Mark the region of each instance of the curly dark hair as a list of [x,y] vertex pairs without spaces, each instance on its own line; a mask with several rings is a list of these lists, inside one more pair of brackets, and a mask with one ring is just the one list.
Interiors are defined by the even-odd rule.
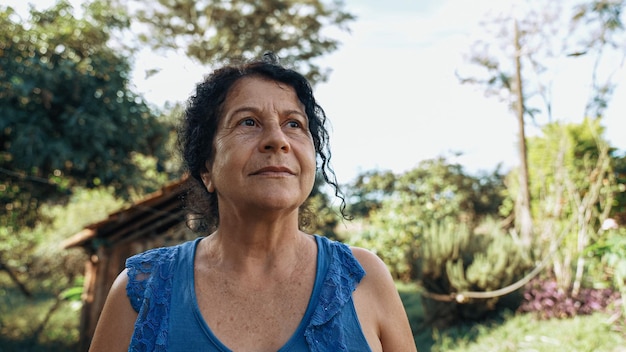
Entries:
[[[214,160],[213,142],[226,98],[233,85],[244,77],[259,76],[291,86],[295,91],[300,102],[304,105],[306,114],[309,120],[309,127],[319,164],[318,172],[328,184],[334,188],[335,196],[341,199],[340,211],[343,218],[348,218],[345,212],[345,198],[338,185],[335,174],[330,164],[331,154],[329,144],[329,136],[326,126],[327,119],[324,111],[317,103],[313,95],[311,85],[303,75],[291,69],[281,66],[273,53],[266,53],[260,59],[227,65],[214,71],[196,86],[195,92],[188,100],[179,131],[179,145],[186,171],[191,177],[185,201],[187,212],[187,226],[197,232],[207,232],[217,228],[219,221],[217,194],[208,192],[200,176],[206,171],[206,162]],[[308,224],[312,214],[301,206],[300,217],[300,225]]]

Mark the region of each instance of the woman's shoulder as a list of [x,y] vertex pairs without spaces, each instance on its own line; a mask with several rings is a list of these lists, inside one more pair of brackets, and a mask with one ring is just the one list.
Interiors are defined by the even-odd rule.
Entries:
[[177,261],[184,257],[192,255],[196,240],[172,246],[153,248],[129,257],[126,261],[126,269],[127,283],[126,288],[128,296],[134,309],[138,312],[148,286],[154,288],[150,291],[165,292],[165,288],[170,285],[175,273]]
[[331,273],[340,274],[346,274],[353,278],[358,283],[365,274],[364,268],[354,253],[351,247],[344,243],[339,241],[332,240],[322,236],[320,236],[323,249],[328,257],[331,263],[330,265]]
[[348,269],[357,273],[362,271],[368,274],[372,273],[377,275],[384,274],[388,272],[386,265],[376,254],[369,250],[364,248],[349,245],[342,242],[328,239],[329,238],[322,237],[322,241],[330,248],[332,249],[332,256]]
[[169,262],[173,260],[177,254],[181,251],[185,252],[192,251],[198,239],[186,242],[172,246],[160,247],[149,249],[143,252],[141,252],[130,257],[126,261],[126,267],[130,269],[134,268],[144,272],[151,271],[153,266]]
[[339,268],[338,271],[354,280],[359,286],[385,292],[391,289],[395,289],[395,285],[387,266],[381,258],[375,253],[365,248],[348,245],[344,243],[327,239],[329,246],[333,247],[333,258],[335,262],[335,266]]
[[365,333],[369,336],[368,340],[373,350],[398,350],[415,351],[414,343],[411,331],[403,305],[393,279],[387,266],[379,256],[370,250],[358,247],[350,247],[352,252],[367,273],[360,283],[359,287],[354,296],[355,302],[355,307]]
[[351,246],[350,249],[352,253],[356,259],[368,274],[380,275],[383,274],[385,275],[389,273],[388,269],[386,265],[383,261],[378,255],[367,249],[361,247],[357,247]]

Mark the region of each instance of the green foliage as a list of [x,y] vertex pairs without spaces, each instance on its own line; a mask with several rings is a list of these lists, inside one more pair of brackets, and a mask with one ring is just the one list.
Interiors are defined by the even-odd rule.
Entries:
[[354,16],[343,10],[343,1],[301,1],[265,0],[261,1],[243,0],[230,1],[204,0],[199,1],[185,0],[159,0],[157,5],[141,1],[128,1],[128,7],[136,10],[133,16],[143,24],[146,30],[139,35],[141,40],[156,48],[183,49],[188,56],[206,64],[220,63],[236,58],[246,58],[257,57],[264,52],[269,50],[273,51],[287,63],[292,64],[314,82],[324,81],[328,75],[312,60],[337,49],[339,42],[324,35],[331,26],[346,31],[348,22],[354,20]]
[[60,296],[61,299],[70,301],[79,302],[81,301],[84,290],[84,289],[82,285],[80,286],[75,286],[67,289],[63,291],[62,292]]
[[112,26],[124,26],[127,22],[94,11],[106,9],[93,5],[87,8],[84,18],[77,17],[68,2],[62,1],[50,9],[43,11],[31,10],[29,19],[23,20],[10,8],[0,8],[0,115],[0,171],[5,174],[0,184],[2,202],[14,216],[2,217],[2,226],[32,226],[38,217],[36,210],[44,201],[66,199],[77,186],[94,187],[102,185],[113,186],[119,194],[127,191],[132,178],[142,178],[141,171],[134,163],[134,155],[162,157],[164,153],[163,146],[167,133],[167,127],[159,121],[142,97],[131,92],[128,79],[131,65],[109,43]]
[[615,280],[614,284],[618,287],[626,283],[626,230],[623,228],[619,230],[608,230],[600,237],[598,241],[593,244],[586,249],[585,253],[588,257],[597,259],[604,265],[599,265],[599,269],[603,272],[594,274],[595,285],[603,287],[609,286]]
[[[76,189],[66,204],[41,206],[40,212],[44,218],[53,219],[52,221],[41,221],[33,228],[23,228],[15,232],[9,232],[6,227],[0,227],[0,258],[13,269],[20,280],[28,286],[30,290],[39,289],[47,289],[53,292],[58,292],[73,284],[74,279],[81,276],[84,268],[85,254],[80,249],[66,250],[61,247],[63,241],[89,224],[105,219],[109,213],[120,209],[124,203],[119,198],[115,198],[112,189],[96,188],[98,189]],[[11,287],[15,284],[7,280],[0,271],[0,287]]]
[[81,305],[77,302],[66,301],[58,302],[58,298],[54,295],[44,291],[37,291],[33,298],[26,298],[14,289],[0,286],[0,351],[58,352],[67,351],[76,351],[79,332],[80,312]]
[[[482,299],[465,299],[457,295],[457,300],[451,301],[442,298],[468,292],[489,292],[504,288],[516,282],[529,272],[532,264],[517,242],[507,234],[496,228],[484,234],[477,234],[464,225],[451,220],[434,222],[422,234],[422,241],[420,247],[414,249],[412,255],[415,259],[413,272],[416,280],[427,292],[424,301],[426,319],[439,328],[453,325],[465,320],[479,320],[495,309],[498,303],[504,298],[499,295]],[[518,304],[522,297],[515,292],[505,299],[510,299],[515,307],[516,296]]]
[[390,195],[393,191],[396,180],[396,176],[390,171],[371,170],[363,173],[358,176],[351,186],[350,203],[349,212],[356,217],[368,217],[372,211],[378,210],[382,205],[384,198]]
[[613,229],[607,231],[594,243],[585,249],[585,254],[590,258],[588,266],[590,271],[593,275],[593,286],[607,286],[612,287],[620,292],[622,297],[622,316],[626,316],[626,228],[623,227],[617,230]]
[[560,67],[582,57],[594,63],[587,66],[589,70],[577,70],[585,80],[589,77],[589,97],[582,117],[601,118],[613,97],[617,84],[613,73],[618,67],[625,52],[623,43],[625,31],[624,16],[625,0],[601,1],[563,2],[528,1],[523,7],[513,6],[508,14],[503,14],[483,22],[485,32],[471,47],[468,60],[471,65],[470,76],[461,78],[461,83],[469,83],[481,85],[487,95],[493,95],[511,104],[512,110],[516,112],[520,127],[519,146],[521,160],[520,173],[515,177],[522,180],[517,186],[519,192],[511,192],[513,202],[507,202],[505,211],[510,214],[514,209],[518,213],[513,217],[525,245],[530,245],[533,230],[546,226],[534,224],[528,207],[532,197],[528,188],[534,184],[529,180],[528,173],[533,171],[526,161],[527,151],[524,121],[529,117],[535,124],[541,116],[549,123],[553,120],[554,102],[551,90]]
[[[581,283],[590,281],[583,279],[585,258],[583,254],[585,247],[597,240],[602,222],[613,213],[612,209],[621,198],[615,197],[619,192],[618,174],[613,171],[614,158],[611,150],[603,137],[603,128],[599,119],[586,119],[580,124],[566,124],[554,123],[546,125],[542,130],[543,135],[531,138],[528,142],[528,150],[532,201],[531,206],[537,234],[535,241],[536,256],[545,257],[554,245],[559,249],[554,256],[552,270],[561,288],[576,293]],[[515,195],[516,181],[515,174],[511,173],[509,182],[511,193]]]
[[339,239],[335,231],[335,229],[339,221],[340,214],[336,211],[332,205],[328,195],[324,190],[325,182],[322,175],[319,172],[316,176],[314,185],[312,190],[304,205],[300,208],[301,226],[302,230],[311,233],[322,235],[329,238],[338,240]]
[[490,175],[480,178],[466,175],[460,165],[448,163],[444,158],[422,161],[418,167],[398,176],[394,176],[390,173],[368,173],[357,179],[357,183],[351,187],[351,194],[360,196],[361,202],[356,205],[359,214],[367,214],[361,230],[348,236],[352,243],[375,251],[387,264],[395,277],[408,280],[412,277],[410,260],[407,256],[414,248],[418,248],[422,242],[421,234],[430,227],[432,221],[450,218],[472,229],[480,219],[495,212],[501,201],[503,188],[502,180],[497,171]]
[[[532,206],[534,218],[541,218],[541,214],[547,210],[541,206],[550,194],[554,195],[560,192],[558,188],[565,189],[565,177],[579,190],[583,192],[588,189],[590,184],[594,180],[589,176],[595,176],[590,172],[595,167],[601,153],[601,147],[605,142],[602,137],[604,130],[599,119],[585,119],[581,124],[568,124],[554,123],[548,124],[542,128],[542,136],[530,138],[528,142],[528,149],[532,197],[535,201]],[[561,208],[563,218],[572,215],[571,202]],[[599,227],[601,219],[596,219],[595,226]]]
[[616,181],[615,188],[615,197],[611,211],[610,216],[616,220],[618,224],[626,224],[626,153],[622,153],[622,155],[613,155],[612,160],[612,166]]

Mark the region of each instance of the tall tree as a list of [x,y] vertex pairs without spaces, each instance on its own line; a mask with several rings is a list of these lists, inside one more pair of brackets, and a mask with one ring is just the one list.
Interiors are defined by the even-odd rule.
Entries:
[[343,10],[343,0],[326,1],[318,0],[235,0],[231,1],[215,0],[161,0],[149,2],[134,0],[117,0],[128,4],[128,9],[134,9],[133,15],[139,22],[134,28],[142,41],[158,49],[169,49],[182,50],[187,56],[205,64],[222,63],[234,58],[249,58],[258,56],[266,51],[273,51],[287,63],[292,64],[314,82],[324,81],[328,75],[328,70],[322,68],[313,61],[318,57],[336,50],[339,44],[337,40],[325,35],[329,29],[348,30],[347,24],[356,17]]
[[530,185],[528,165],[525,127],[524,118],[525,113],[524,106],[524,94],[523,83],[521,73],[522,69],[521,62],[522,49],[520,43],[520,34],[518,22],[514,22],[515,70],[514,90],[516,94],[516,101],[515,108],[519,131],[519,153],[521,165],[519,176],[520,189],[516,204],[516,212],[515,212],[522,244],[526,247],[531,246],[532,231],[533,224],[532,221],[530,200],[531,202],[530,191]]
[[[524,209],[521,215],[530,213],[528,207],[531,202],[525,189],[529,189],[526,159],[524,124],[528,123],[527,117],[537,124],[539,116],[545,117],[549,123],[553,117],[553,94],[552,87],[558,67],[568,60],[590,59],[592,63],[589,73],[592,84],[590,97],[583,115],[600,118],[610,101],[615,85],[613,73],[615,68],[610,66],[607,74],[604,59],[611,55],[624,58],[624,37],[623,18],[624,0],[610,0],[576,1],[563,0],[550,2],[538,1],[516,2],[510,13],[485,23],[484,27],[490,34],[472,44],[469,62],[482,71],[462,78],[462,82],[482,85],[488,95],[496,95],[509,102],[515,111],[520,123],[521,195],[517,200]],[[529,219],[523,216],[517,219],[519,232],[524,236],[530,236]],[[529,243],[531,238],[526,238],[524,242]]]

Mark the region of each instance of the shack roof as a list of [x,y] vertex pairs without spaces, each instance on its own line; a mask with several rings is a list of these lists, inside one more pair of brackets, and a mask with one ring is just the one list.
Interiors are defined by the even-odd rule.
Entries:
[[141,237],[157,236],[185,222],[185,213],[182,201],[182,197],[187,188],[188,178],[184,177],[163,187],[159,190],[126,208],[110,214],[107,219],[89,225],[63,242],[63,248],[83,247],[92,250],[103,245],[112,246],[118,244],[129,242]]

